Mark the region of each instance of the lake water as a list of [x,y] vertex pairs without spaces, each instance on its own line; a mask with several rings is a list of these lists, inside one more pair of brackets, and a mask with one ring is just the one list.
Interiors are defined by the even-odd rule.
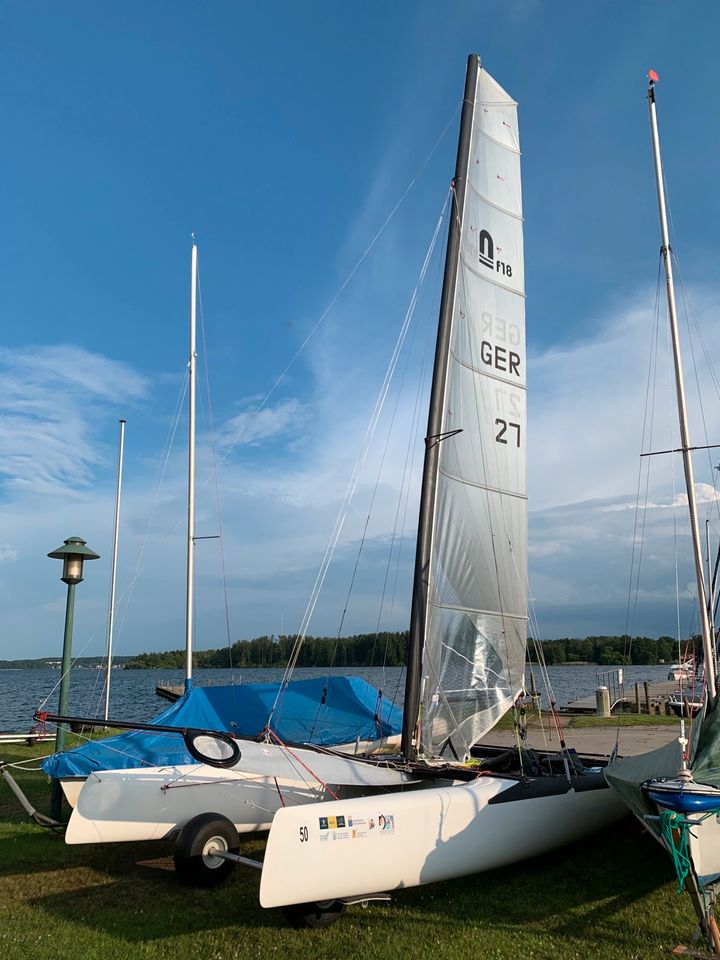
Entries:
[[[39,708],[53,712],[57,710],[61,671],[50,669],[30,670],[0,670],[0,731],[24,731],[32,725],[34,711]],[[182,671],[142,670],[118,670],[112,672],[110,717],[115,719],[144,722],[164,710],[168,703],[155,695],[156,684],[180,684],[183,680]],[[613,668],[592,666],[552,666],[547,669],[557,704],[563,705],[572,700],[593,694],[598,684],[598,674]],[[103,675],[99,670],[75,669],[71,676],[70,713],[75,716],[92,717],[101,716],[104,704]],[[360,675],[376,686],[382,686],[384,695],[398,703],[402,701],[404,686],[404,668],[332,668],[331,675]],[[215,669],[195,671],[194,678],[196,684],[239,682],[269,682],[281,680],[283,673],[282,669],[252,669],[242,670]],[[626,687],[642,681],[657,682],[667,679],[668,666],[624,666]],[[296,679],[327,676],[328,670],[320,668],[298,668],[294,675]],[[535,675],[538,688],[543,689],[536,669]]]

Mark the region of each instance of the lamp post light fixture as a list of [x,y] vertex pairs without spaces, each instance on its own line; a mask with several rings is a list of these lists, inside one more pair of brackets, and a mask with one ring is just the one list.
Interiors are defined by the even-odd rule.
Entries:
[[[63,545],[48,554],[50,558],[63,560],[62,581],[68,585],[65,620],[58,714],[67,716],[69,695],[74,609],[75,586],[83,580],[83,561],[99,559],[99,555],[87,547],[86,541],[78,537],[72,537],[65,540]],[[52,803],[52,816],[59,820],[61,813],[62,794],[59,781],[55,780],[53,784]],[[67,730],[66,725],[61,723],[57,727],[56,752],[63,752]]]

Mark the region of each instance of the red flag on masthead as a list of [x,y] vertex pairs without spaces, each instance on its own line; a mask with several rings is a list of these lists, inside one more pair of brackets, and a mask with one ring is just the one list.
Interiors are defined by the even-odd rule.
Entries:
[[651,69],[648,72],[648,77],[651,82],[659,82],[659,76],[655,70]]

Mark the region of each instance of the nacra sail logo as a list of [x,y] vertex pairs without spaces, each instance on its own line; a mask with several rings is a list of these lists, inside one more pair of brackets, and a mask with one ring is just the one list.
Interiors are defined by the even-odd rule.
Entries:
[[495,245],[492,237],[488,231],[484,229],[478,233],[478,241],[479,261],[489,269],[504,276],[512,277],[512,269],[511,265],[501,260],[495,258]]

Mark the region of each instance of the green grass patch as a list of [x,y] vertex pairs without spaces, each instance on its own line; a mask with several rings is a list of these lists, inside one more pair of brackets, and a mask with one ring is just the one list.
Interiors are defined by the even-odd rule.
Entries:
[[[592,715],[575,716],[561,715],[561,722],[565,730],[595,727],[607,728],[614,726],[628,727],[647,726],[679,726],[679,718],[662,715],[648,714],[623,713],[613,715],[609,718],[605,719]],[[512,709],[500,719],[494,730],[512,730],[514,721]],[[532,729],[539,728],[541,724],[540,719],[537,714],[528,710],[526,714],[526,722],[528,727]],[[542,724],[546,727],[554,722],[549,714],[543,714]]]
[[[72,847],[27,820],[4,781],[0,780],[0,948],[3,960],[173,960],[198,957],[209,960],[255,960],[259,958],[397,960],[397,956],[457,960],[479,955],[484,960],[578,960],[656,960],[693,932],[694,917],[689,898],[676,896],[671,864],[657,844],[632,820],[585,842],[525,864],[444,883],[396,892],[391,904],[349,908],[341,921],[327,930],[290,930],[279,911],[264,911],[258,904],[259,873],[238,866],[225,887],[202,891],[182,886],[172,869],[171,847],[164,843]],[[13,771],[37,808],[49,813],[49,784],[42,773]],[[3,747],[5,760],[42,756],[48,748]],[[254,858],[262,856],[262,840],[242,841],[242,853]]]
[[680,729],[678,718],[662,715],[655,715],[624,713],[620,714],[613,714],[611,718],[604,719],[593,716],[587,716],[573,717],[568,720],[563,717],[563,726],[577,729],[593,727],[606,727],[610,726],[631,727],[666,726],[674,726]]

